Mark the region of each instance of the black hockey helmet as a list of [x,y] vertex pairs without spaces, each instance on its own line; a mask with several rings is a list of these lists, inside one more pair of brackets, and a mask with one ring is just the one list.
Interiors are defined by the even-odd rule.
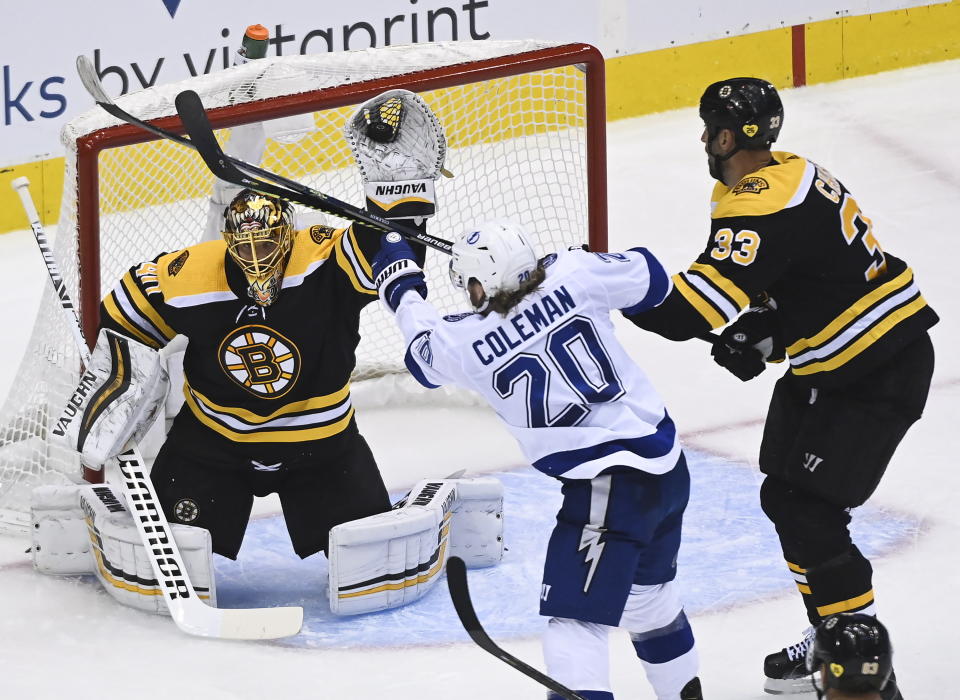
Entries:
[[699,113],[707,128],[709,139],[712,140],[720,129],[729,129],[734,132],[737,145],[741,148],[758,150],[768,148],[778,137],[783,119],[783,106],[775,87],[767,81],[755,78],[741,77],[723,80],[712,84],[706,88],[700,100]]
[[881,691],[889,681],[892,671],[892,649],[888,633],[883,624],[873,616],[864,614],[840,614],[829,617],[817,627],[813,643],[807,651],[807,669],[815,673],[823,666],[822,682],[824,687],[849,692]]

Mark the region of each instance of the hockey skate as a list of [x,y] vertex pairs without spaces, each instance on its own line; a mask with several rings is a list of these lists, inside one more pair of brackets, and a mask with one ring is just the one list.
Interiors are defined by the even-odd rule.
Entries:
[[800,641],[766,657],[764,663],[764,672],[766,677],[764,687],[765,692],[772,694],[801,694],[814,692],[811,674],[806,667],[806,652],[813,642],[815,629],[810,626],[804,633],[804,638]]
[[703,696],[701,688],[701,684],[698,677],[695,677],[686,684],[680,693],[680,700],[703,700]]

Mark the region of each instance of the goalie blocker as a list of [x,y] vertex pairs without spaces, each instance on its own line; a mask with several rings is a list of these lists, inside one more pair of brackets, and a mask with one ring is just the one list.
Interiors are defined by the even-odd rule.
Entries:
[[[99,470],[107,460],[121,453],[128,441],[139,442],[150,428],[166,399],[170,384],[164,353],[108,329],[102,329],[90,359],[78,385],[53,429],[52,433],[82,455],[83,464]],[[179,344],[171,347],[171,352],[180,348]]]
[[342,524],[331,530],[329,544],[329,599],[331,611],[340,615],[362,614],[401,606],[423,597],[438,580],[449,555],[459,556],[471,569],[499,564],[503,551],[502,484],[495,478],[483,477],[470,479],[441,479],[420,481],[409,493],[402,505],[388,512]]

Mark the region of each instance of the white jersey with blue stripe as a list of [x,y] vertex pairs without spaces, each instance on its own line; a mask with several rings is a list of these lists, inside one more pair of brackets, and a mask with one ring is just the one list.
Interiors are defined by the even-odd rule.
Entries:
[[622,253],[592,253],[577,249],[544,257],[546,278],[539,290],[529,295],[506,315],[469,313],[443,317],[417,293],[405,293],[395,315],[407,344],[405,362],[412,375],[426,387],[454,384],[481,393],[505,423],[534,467],[550,475],[590,479],[609,467],[626,466],[657,474],[672,470],[681,454],[675,428],[657,392],[615,337],[610,311],[619,310],[634,314],[659,305],[673,286],[661,264],[646,249],[638,248]]

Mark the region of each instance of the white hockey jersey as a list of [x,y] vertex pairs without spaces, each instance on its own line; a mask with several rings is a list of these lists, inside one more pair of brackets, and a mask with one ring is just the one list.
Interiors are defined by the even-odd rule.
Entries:
[[468,313],[441,317],[430,303],[415,293],[405,293],[395,315],[407,345],[405,364],[415,379],[428,388],[452,383],[481,393],[509,428],[533,466],[548,475],[582,479],[592,478],[608,467],[626,466],[657,474],[671,470],[681,454],[675,427],[654,387],[616,339],[610,313],[618,309],[634,314],[659,305],[673,286],[661,264],[646,249],[638,248],[622,253],[592,253],[577,249],[545,257],[546,279],[538,291],[528,296],[507,315]]

